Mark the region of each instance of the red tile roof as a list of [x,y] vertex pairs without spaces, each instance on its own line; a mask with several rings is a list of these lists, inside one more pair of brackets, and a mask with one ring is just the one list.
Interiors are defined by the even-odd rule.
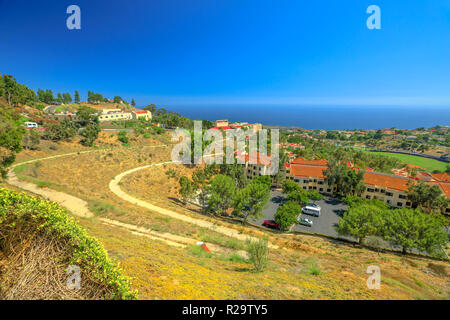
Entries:
[[364,177],[364,183],[367,185],[378,186],[400,191],[407,191],[409,186],[411,183],[409,179],[395,176],[386,175],[378,173],[369,172],[365,172]]
[[444,182],[450,182],[450,174],[446,173],[435,173],[437,174],[432,174],[433,177],[437,180]]
[[291,167],[290,169],[291,175],[298,177],[309,177],[324,178],[323,171],[326,170],[326,167],[321,166],[301,165],[297,165],[293,163],[291,163]]
[[310,165],[323,166],[327,166],[328,163],[326,159],[310,160],[308,160],[304,158],[295,158],[291,163],[291,164]]
[[450,184],[446,183],[440,183],[439,185],[443,191],[446,196],[449,197],[450,197]]

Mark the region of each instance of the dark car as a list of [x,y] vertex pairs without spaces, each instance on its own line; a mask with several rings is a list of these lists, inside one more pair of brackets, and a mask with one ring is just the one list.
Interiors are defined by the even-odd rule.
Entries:
[[276,229],[280,229],[280,225],[273,220],[264,220],[263,224],[264,226]]

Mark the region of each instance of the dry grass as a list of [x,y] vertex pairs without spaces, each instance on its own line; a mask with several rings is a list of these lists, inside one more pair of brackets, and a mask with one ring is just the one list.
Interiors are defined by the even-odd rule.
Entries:
[[[205,257],[194,255],[189,250],[170,247],[161,242],[133,235],[128,231],[99,223],[95,219],[78,219],[92,235],[99,239],[111,255],[119,260],[126,274],[133,278],[133,288],[139,290],[139,297],[146,299],[449,299],[449,290],[447,282],[448,264],[441,262],[431,262],[426,259],[409,258],[404,259],[394,254],[383,254],[310,236],[270,236],[270,241],[283,249],[271,250],[269,267],[263,273],[254,273],[251,265],[240,260],[218,256]],[[109,191],[108,186],[110,180],[123,171],[136,167],[168,160],[170,156],[168,149],[157,149],[138,145],[133,149],[114,149],[43,162],[38,171],[37,179],[51,182],[53,187],[61,189],[86,200],[103,216],[160,231],[165,231],[194,238],[206,237],[219,238],[224,242],[231,240],[210,230],[205,230],[194,225],[186,224],[122,201]],[[215,221],[179,204],[177,179],[167,177],[166,170],[175,169],[175,176],[190,175],[193,169],[171,165],[150,168],[136,172],[124,178],[122,187],[126,192],[162,207],[199,218]],[[382,290],[369,290],[366,286],[367,275],[366,270],[368,265],[377,265],[381,267]],[[261,231],[221,222],[216,223],[253,235],[263,235]],[[27,167],[22,174],[31,175],[31,168]],[[320,272],[311,272],[311,262]]]

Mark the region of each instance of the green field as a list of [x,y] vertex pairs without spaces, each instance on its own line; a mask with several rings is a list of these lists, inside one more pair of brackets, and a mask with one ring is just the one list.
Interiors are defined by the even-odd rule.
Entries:
[[448,164],[444,162],[417,156],[392,153],[378,152],[374,154],[378,154],[392,157],[396,158],[402,162],[405,163],[419,166],[425,168],[428,172],[433,172],[434,170],[445,171]]

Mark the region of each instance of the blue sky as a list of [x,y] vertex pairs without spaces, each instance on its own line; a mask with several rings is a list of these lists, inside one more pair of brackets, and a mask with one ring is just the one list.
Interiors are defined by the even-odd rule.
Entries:
[[[51,88],[54,92],[79,91],[85,99],[89,89],[109,97],[119,95],[126,99],[134,98],[139,105],[156,104],[266,104],[371,105],[431,105],[450,106],[450,0],[417,1],[395,0],[296,1],[234,0],[95,1],[12,1],[0,0],[0,73],[14,74],[17,79],[34,89]],[[366,7],[376,3],[381,9],[382,30],[369,30],[366,26]],[[66,7],[75,3],[81,7],[81,30],[67,30],[66,25]]]

